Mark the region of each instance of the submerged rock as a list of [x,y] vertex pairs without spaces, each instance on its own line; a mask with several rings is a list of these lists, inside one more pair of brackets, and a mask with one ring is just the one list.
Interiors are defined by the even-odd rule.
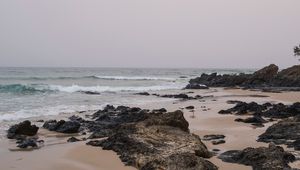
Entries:
[[209,89],[209,87],[205,86],[207,85],[197,84],[189,84],[184,88],[187,89]]
[[219,156],[219,158],[226,162],[242,164],[250,166],[252,166],[254,170],[281,170],[285,169],[287,170],[292,168],[287,164],[294,161],[296,160],[296,159],[294,155],[290,153],[285,151],[282,147],[276,146],[274,144],[270,144],[269,147],[249,148],[247,148],[241,151],[236,150],[230,151],[223,153]]
[[26,139],[21,141],[20,141],[18,145],[16,146],[23,149],[30,147],[35,148],[39,147],[38,146],[37,141],[34,139]]
[[15,139],[19,138],[23,136],[33,136],[37,134],[39,127],[35,126],[36,125],[31,125],[31,122],[27,120],[12,126],[8,129],[7,134],[7,138],[11,139]]

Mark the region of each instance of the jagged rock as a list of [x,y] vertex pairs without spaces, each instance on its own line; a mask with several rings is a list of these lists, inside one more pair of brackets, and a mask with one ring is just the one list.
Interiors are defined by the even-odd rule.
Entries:
[[[285,144],[289,146],[287,147],[294,147],[295,149],[299,149],[299,144],[300,143],[296,142],[300,140],[300,133],[299,135],[300,129],[300,115],[297,115],[297,116],[289,118],[279,121],[280,122],[274,124],[267,129],[266,132],[259,136],[258,142],[273,142],[277,144]],[[295,142],[290,142],[293,141]]]
[[17,147],[22,148],[24,149],[29,147],[36,148],[38,147],[37,142],[35,139],[27,139],[20,141],[18,145],[17,146]]
[[[272,118],[281,118],[279,119],[291,117],[300,114],[300,102],[297,102],[291,105],[285,105],[281,103],[276,104],[266,103],[261,105],[254,102],[248,103],[235,101],[237,104],[232,108],[226,110],[222,110],[218,112],[221,114],[230,114],[243,115],[247,114],[259,116],[257,118],[261,116]],[[254,119],[248,119],[249,121],[253,120],[254,122]]]
[[[88,145],[99,146],[107,150],[113,150],[119,154],[122,161],[128,165],[134,166],[139,169],[154,169],[158,168],[163,169],[181,169],[184,167],[188,169],[217,169],[214,165],[203,159],[211,156],[211,153],[207,149],[198,136],[189,133],[188,124],[181,111],[169,112],[160,112],[157,110],[152,111],[123,107],[118,109],[110,107],[110,109],[106,109],[96,112],[93,117],[96,119],[94,126],[99,125],[98,128],[92,129],[96,132],[105,129],[110,125],[110,134],[107,138],[100,140],[94,140],[87,143]],[[105,119],[98,119],[104,115],[106,114]],[[102,133],[100,133],[101,138]]]
[[211,135],[205,135],[203,138],[203,140],[207,141],[212,140],[224,139],[225,137],[225,135],[215,134],[217,135],[213,134]]
[[205,86],[207,85],[195,84],[189,84],[184,88],[187,89],[209,89],[209,87]]
[[234,120],[238,122],[250,123],[257,126],[262,126],[262,124],[268,122],[260,116],[258,115],[254,115],[254,116],[244,119],[239,118]]
[[11,139],[15,139],[19,138],[23,136],[33,136],[37,134],[39,127],[35,126],[36,125],[31,125],[31,122],[27,120],[12,126],[8,129],[7,134],[7,138]]
[[68,140],[66,141],[71,143],[80,141],[80,140],[74,137],[72,137],[68,139]]
[[184,108],[191,110],[195,108],[194,106],[188,106]]
[[273,85],[274,83],[274,86],[283,87],[300,87],[300,65],[296,65],[289,68],[285,69],[278,73],[276,77],[272,82]]
[[135,94],[140,95],[148,96],[151,95],[147,92],[140,92]]
[[285,151],[282,147],[276,146],[274,144],[270,144],[269,147],[249,148],[247,148],[241,151],[236,150],[230,151],[228,151],[220,155],[219,158],[226,162],[242,164],[250,166],[252,166],[254,170],[281,170],[285,169],[287,170],[292,168],[287,164],[296,160],[294,155],[290,153]]
[[215,145],[223,144],[227,141],[223,140],[215,140],[217,141],[212,141],[212,144]]
[[265,67],[260,70],[256,71],[249,79],[249,80],[244,83],[246,87],[248,85],[255,86],[266,86],[277,74],[279,69],[277,65],[272,64],[270,65]]
[[44,128],[50,130],[50,131],[54,131],[62,133],[78,133],[78,131],[80,127],[80,123],[76,121],[67,121],[61,120],[57,122],[56,120],[48,120],[50,121],[46,121],[43,126]]
[[[188,85],[185,87],[195,87],[203,85],[210,87],[233,87],[237,86],[247,88],[254,88],[263,89],[271,87],[275,90],[278,92],[274,87],[300,87],[300,64],[283,70],[278,73],[278,66],[272,64],[259,70],[252,74],[246,74],[240,73],[242,74],[228,75],[229,74],[221,75],[217,75],[217,73],[209,74],[203,74],[199,77],[190,80]],[[292,90],[294,89],[285,89],[288,90]],[[294,90],[299,90],[299,88]]]
[[101,93],[93,91],[78,91],[78,92],[90,95],[100,95]]

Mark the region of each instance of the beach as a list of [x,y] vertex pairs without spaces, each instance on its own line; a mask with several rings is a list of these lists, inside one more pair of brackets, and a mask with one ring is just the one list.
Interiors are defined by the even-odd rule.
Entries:
[[[240,150],[249,147],[267,146],[267,143],[257,142],[257,137],[265,131],[273,122],[265,124],[266,127],[258,128],[249,124],[233,121],[239,116],[231,115],[221,115],[217,113],[221,110],[230,108],[232,106],[225,102],[229,100],[238,100],[248,102],[254,101],[258,103],[262,103],[266,102],[277,103],[282,102],[288,104],[299,101],[300,96],[300,92],[291,92],[273,93],[236,89],[212,88],[208,90],[174,90],[158,91],[155,93],[166,94],[175,94],[192,91],[194,95],[209,96],[202,101],[196,100],[192,100],[182,101],[177,99],[163,102],[153,99],[153,103],[129,105],[149,109],[165,108],[169,111],[174,111],[179,109],[183,110],[185,119],[189,122],[189,128],[191,132],[201,137],[211,134],[222,134],[226,136],[225,139],[226,143],[219,145],[212,145],[210,141],[203,141],[208,148],[208,150],[219,149],[221,153],[228,150]],[[45,140],[45,146],[37,150],[25,151],[14,151],[8,150],[15,148],[14,142],[6,139],[1,140],[0,161],[0,169],[29,169],[33,170],[42,169],[117,169],[135,169],[135,168],[124,165],[118,157],[118,155],[112,151],[106,151],[101,149],[86,145],[85,142],[69,143],[65,142],[70,135],[64,135],[42,129],[38,132],[38,136]],[[251,167],[237,164],[226,163],[222,161],[215,156],[209,159],[207,159],[221,169],[246,169],[251,169]],[[184,108],[191,105],[195,107],[194,113]],[[297,161],[292,164],[293,167],[300,167],[300,163]],[[137,96],[142,98],[148,96]],[[68,116],[65,115],[60,118]]]

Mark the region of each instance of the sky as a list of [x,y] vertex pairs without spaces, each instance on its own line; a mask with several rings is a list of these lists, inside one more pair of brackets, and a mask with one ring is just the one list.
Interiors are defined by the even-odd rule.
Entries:
[[0,0],[0,66],[35,67],[145,67],[190,68],[258,68],[273,63],[283,68],[300,63],[293,55],[293,47],[300,43],[300,0],[295,0]]

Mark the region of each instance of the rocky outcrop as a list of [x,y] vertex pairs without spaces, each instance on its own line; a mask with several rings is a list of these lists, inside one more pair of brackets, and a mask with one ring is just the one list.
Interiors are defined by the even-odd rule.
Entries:
[[267,129],[266,132],[259,136],[259,137],[258,141],[263,142],[272,142],[276,144],[284,144],[288,146],[288,147],[292,147],[296,150],[300,150],[300,133],[299,135],[300,129],[300,115],[297,115],[297,116],[282,120],[277,123],[274,124]]
[[[248,74],[228,75],[229,74],[221,75],[217,75],[217,73],[209,74],[203,74],[199,77],[190,80],[189,83],[186,87],[187,89],[191,87],[203,86],[214,87],[233,87],[237,86],[247,88],[260,88],[266,90],[271,90],[273,91],[277,89],[274,87],[289,87],[284,90],[297,90],[300,88],[292,88],[295,87],[300,87],[300,64],[283,70],[278,73],[278,66],[272,64],[268,66],[261,69],[257,71],[252,74]],[[268,89],[270,87],[273,89]]]
[[287,164],[296,160],[294,155],[290,153],[285,151],[282,147],[276,146],[274,144],[270,144],[269,147],[249,148],[247,148],[241,151],[235,150],[232,151],[228,151],[220,155],[219,158],[226,162],[242,164],[250,166],[252,166],[254,170],[280,170],[287,169],[285,170],[293,169]]
[[190,170],[199,169],[216,169],[218,168],[205,159],[211,156],[211,154],[198,136],[189,133],[188,122],[185,120],[182,111],[168,112],[157,110],[150,111],[137,108],[132,108],[121,106],[116,108],[112,106],[110,106],[99,111],[93,115],[94,123],[86,123],[89,130],[94,132],[94,134],[100,132],[99,136],[103,137],[106,136],[107,138],[99,140],[94,140],[87,143],[89,145],[102,147],[103,149],[116,151],[125,164],[144,170],[153,169],[192,169]]
[[27,120],[12,126],[8,129],[7,134],[7,138],[12,139],[25,138],[23,137],[29,136],[33,136],[37,134],[39,128],[37,126],[33,125],[31,125],[31,122]]
[[44,123],[43,128],[47,129],[51,131],[54,131],[62,133],[76,133],[78,132],[80,127],[80,123],[76,121],[67,121],[61,120],[57,122],[56,120],[49,120]]
[[233,107],[229,109],[219,111],[219,114],[226,114],[245,115],[253,115],[258,117],[256,118],[260,118],[257,116],[262,116],[270,118],[274,118],[281,119],[295,116],[300,114],[300,102],[297,102],[291,105],[285,105],[281,103],[275,104],[268,103],[260,104],[253,102],[248,103],[244,102],[238,102],[236,101],[237,104]]

